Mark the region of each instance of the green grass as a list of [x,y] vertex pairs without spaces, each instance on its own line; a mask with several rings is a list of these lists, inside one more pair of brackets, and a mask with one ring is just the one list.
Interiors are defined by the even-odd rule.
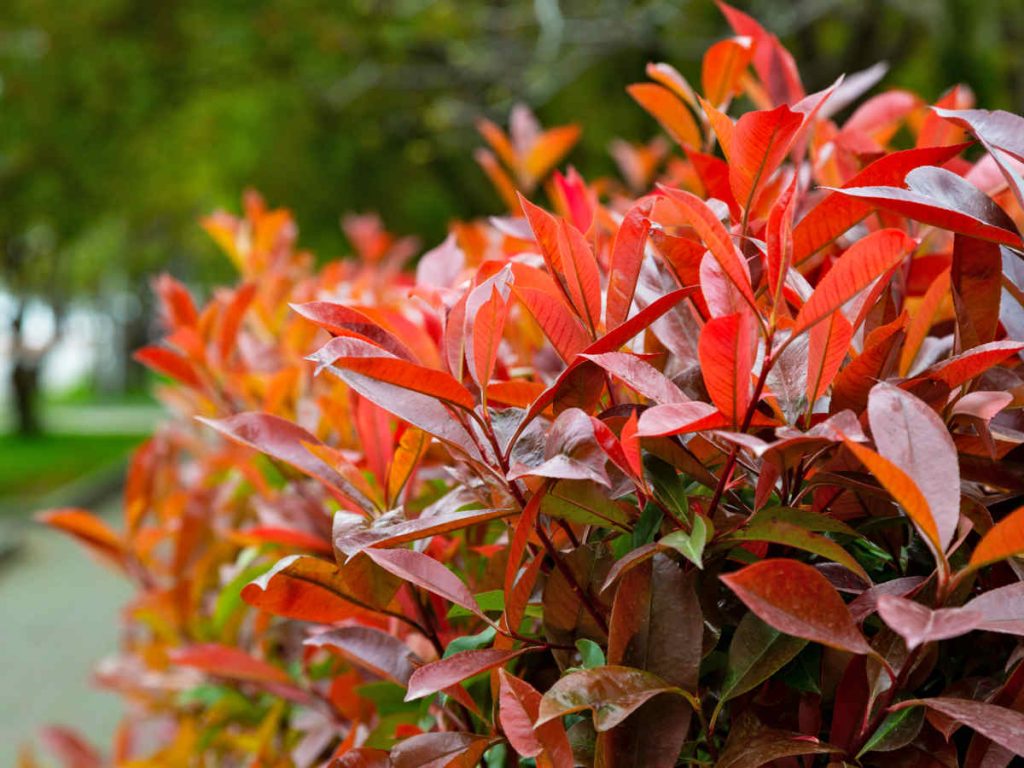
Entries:
[[112,466],[127,456],[131,449],[144,439],[138,435],[86,435],[50,433],[30,438],[22,438],[12,435],[0,435],[0,499],[40,496],[103,467]]

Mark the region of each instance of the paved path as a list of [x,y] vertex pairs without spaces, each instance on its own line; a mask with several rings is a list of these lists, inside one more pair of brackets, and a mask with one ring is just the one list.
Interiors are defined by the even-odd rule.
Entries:
[[[99,564],[67,538],[32,524],[23,538],[24,546],[15,558],[0,564],[0,766],[13,766],[19,745],[34,740],[40,726],[50,723],[73,725],[106,751],[119,718],[120,704],[116,695],[90,688],[90,675],[93,662],[116,649],[119,610],[130,594],[129,585],[116,574]],[[107,515],[114,515],[115,501],[106,508]]]

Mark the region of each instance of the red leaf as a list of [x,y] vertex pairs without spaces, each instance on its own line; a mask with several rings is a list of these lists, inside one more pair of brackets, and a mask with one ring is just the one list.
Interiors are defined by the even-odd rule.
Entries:
[[291,304],[290,307],[301,316],[319,325],[334,335],[362,339],[378,346],[396,356],[415,362],[415,356],[406,345],[389,331],[382,327],[367,315],[355,308],[332,302],[315,301],[301,304]]
[[950,270],[943,270],[932,282],[913,315],[907,328],[907,335],[902,352],[898,369],[901,376],[906,376],[909,372],[927,335],[931,328],[944,301],[949,294],[950,286]]
[[781,291],[793,261],[794,242],[793,237],[793,220],[797,182],[795,178],[772,208],[766,228],[766,248],[765,259],[767,288],[774,304],[785,311],[785,304],[781,300]]
[[1022,246],[1021,238],[1009,216],[992,200],[971,183],[954,173],[938,167],[924,166],[911,171],[906,178],[907,188],[877,186],[861,187],[847,187],[835,191],[932,226],[978,238],[1016,247]]
[[816,737],[763,726],[748,713],[744,713],[730,728],[729,738],[724,749],[715,764],[715,768],[759,768],[777,761],[783,764],[785,759],[803,755],[821,754],[840,751],[834,746],[820,742]]
[[247,603],[270,613],[294,619],[329,624],[350,618],[362,608],[377,610],[385,609],[392,601],[400,585],[399,581],[376,567],[362,555],[348,561],[339,567],[332,562],[309,556],[292,556],[282,559],[269,571],[241,589],[241,597]]
[[993,111],[977,109],[956,110],[939,108],[933,108],[934,113],[973,132],[980,140],[989,145],[997,147],[1009,153],[1019,160],[1024,161],[1024,120],[1018,115],[1000,110]]
[[970,727],[976,731],[1019,756],[1024,756],[1024,714],[1002,707],[973,700],[954,698],[939,697],[926,699],[914,699],[899,703],[890,709],[897,710],[913,706],[925,706]]
[[538,756],[544,748],[533,728],[533,723],[538,716],[541,695],[526,682],[501,669],[499,673],[499,719],[504,733],[510,744],[521,757],[529,758]]
[[159,297],[162,305],[163,321],[167,328],[172,331],[178,328],[195,326],[199,318],[198,312],[191,296],[187,289],[178,280],[167,274],[161,274],[153,282],[153,290]]
[[319,648],[325,647],[330,649],[357,665],[384,679],[389,680],[399,685],[406,686],[414,672],[412,660],[414,656],[406,644],[394,636],[373,628],[358,626],[347,626],[316,634],[304,640],[304,645]]
[[948,608],[932,610],[921,604],[898,596],[883,594],[877,600],[877,610],[882,619],[906,641],[908,650],[912,650],[922,644],[955,637],[965,634],[979,627],[984,617],[980,612],[966,608]]
[[846,605],[835,589],[816,568],[796,561],[785,559],[767,559],[749,566],[737,572],[719,577],[758,617],[780,632],[857,654],[871,654],[871,648],[858,629]]
[[[665,554],[657,554],[653,559],[629,571],[622,579],[616,592],[609,624],[608,663],[641,668],[684,690],[696,691],[702,653],[703,617],[696,589],[696,579]],[[615,755],[622,755],[629,766],[659,766],[675,764],[686,738],[692,714],[689,704],[678,697],[662,697],[642,705],[637,715],[602,736],[601,748]]]
[[[925,498],[936,527],[938,548],[945,550],[955,534],[960,516],[960,482],[956,448],[945,424],[928,405],[904,390],[882,381],[872,389],[869,397],[868,414],[874,440],[880,454],[897,466],[912,479]],[[920,449],[927,445],[927,454]]]
[[749,271],[736,248],[729,233],[705,202],[691,193],[665,187],[658,187],[667,195],[688,225],[692,227],[710,251],[730,280],[753,308],[754,302]]
[[403,549],[368,549],[364,553],[382,568],[408,582],[440,596],[486,620],[486,615],[482,612],[472,594],[463,582],[451,571],[436,560],[420,552]]
[[627,667],[610,665],[573,672],[561,678],[542,696],[537,723],[538,727],[564,715],[588,709],[594,712],[594,727],[599,732],[607,731],[623,721],[645,702],[662,693],[685,694],[682,690],[647,672]]
[[450,410],[443,403],[431,396],[354,371],[331,366],[329,370],[343,380],[350,388],[377,406],[459,450],[469,458],[478,462],[481,458],[479,449],[473,439],[460,422],[453,418]]
[[497,286],[490,286],[490,295],[483,303],[476,306],[472,305],[474,294],[470,294],[470,299],[466,306],[467,326],[470,330],[468,335],[472,343],[466,347],[466,355],[470,373],[479,387],[485,390],[495,369],[495,363],[498,358],[498,348],[502,341],[502,334],[505,330],[505,320],[508,315],[508,299],[502,296]]
[[557,279],[565,282],[574,308],[595,336],[601,320],[601,291],[600,276],[595,255],[583,234],[571,224],[561,218],[559,222],[559,245],[563,259],[563,272],[556,275]]
[[607,290],[606,327],[612,329],[618,326],[628,317],[645,252],[645,247],[650,226],[649,216],[652,204],[651,199],[642,199],[629,210],[618,228],[612,248]]
[[301,427],[285,419],[270,414],[258,413],[242,413],[223,419],[218,420],[196,417],[203,423],[236,442],[254,449],[286,463],[319,480],[341,496],[354,502],[357,509],[367,512],[374,510],[375,506],[365,495],[331,467],[307,449],[307,445],[318,446],[322,445],[316,437]]
[[580,128],[575,125],[566,125],[552,128],[538,135],[523,160],[523,169],[529,180],[540,180],[560,161],[565,157],[576,143],[580,135]]
[[[793,263],[797,267],[819,250],[833,241],[869,214],[872,209],[871,205],[833,190],[827,195],[799,221],[793,231]],[[902,184],[908,172],[924,165],[941,165],[960,153],[969,144],[960,144],[954,146],[904,150],[886,155],[874,161],[850,179],[842,188]]]
[[569,362],[592,341],[588,334],[565,300],[561,291],[552,278],[540,270],[521,263],[513,263],[511,267],[515,278],[511,290],[526,307],[555,349],[565,362]]
[[[963,609],[979,613],[981,617],[978,630],[1024,636],[1024,582],[1017,582],[1006,586],[984,592],[967,603]],[[1024,520],[1018,519],[1017,524],[1018,528],[1024,524]]]
[[753,317],[748,313],[738,313],[713,319],[707,322],[700,335],[698,351],[703,379],[711,400],[728,421],[735,425],[741,424],[750,405],[752,384],[751,377],[756,351],[756,330]]
[[717,409],[709,404],[701,401],[691,401],[657,406],[645,410],[640,416],[637,433],[638,437],[658,437],[676,434],[686,431],[691,431],[692,424],[716,413]]
[[432,694],[460,683],[468,678],[497,667],[501,667],[531,649],[504,650],[491,648],[467,650],[425,665],[415,670],[409,680],[405,701],[411,701]]
[[686,398],[682,391],[662,373],[636,355],[624,352],[609,352],[601,354],[585,354],[580,356],[595,363],[632,389],[659,404],[678,402],[685,402]]
[[555,382],[532,404],[520,423],[522,428],[552,403],[556,397],[562,384],[568,380],[580,365],[590,362],[587,357],[614,351],[647,328],[695,290],[692,286],[677,290],[660,297],[617,327],[589,345],[561,372]]
[[952,389],[972,380],[1014,354],[1024,350],[1024,342],[1006,340],[983,344],[939,363],[924,371],[919,378],[929,378],[943,382]]
[[998,331],[1001,294],[1002,264],[1001,250],[998,244],[956,234],[954,239],[951,275],[952,292],[957,321],[957,328],[961,349],[969,349],[994,340]]
[[865,339],[862,353],[856,357],[840,371],[835,380],[832,395],[832,412],[838,412],[845,409],[860,413],[866,408],[870,389],[877,381],[885,378],[895,370],[895,360],[899,350],[899,346],[904,336],[905,315],[901,315],[893,322],[875,329]]
[[347,752],[339,758],[330,763],[329,768],[392,768],[390,756],[387,751],[376,749],[361,747]]
[[303,531],[289,528],[270,526],[254,526],[236,532],[233,537],[248,544],[270,543],[292,548],[304,549],[326,555],[333,555],[333,549],[328,541]]
[[147,346],[136,351],[132,356],[136,361],[193,389],[203,389],[203,384],[193,364],[183,356],[167,348],[155,346]]
[[485,737],[470,733],[450,732],[432,732],[409,737],[396,745],[391,752],[391,768],[475,768],[489,745],[489,740]]
[[[107,763],[98,749],[73,730],[60,726],[47,726],[41,729],[40,738],[50,751],[59,758],[65,768],[103,768]],[[18,768],[36,768],[36,763],[32,760],[18,762]]]
[[392,355],[381,348],[360,339],[337,336],[307,358],[317,363],[318,371],[329,366],[335,366],[446,402],[471,411],[475,406],[475,399],[463,385],[446,372],[426,367]]
[[288,675],[281,669],[254,657],[239,648],[213,643],[193,645],[172,649],[169,655],[172,663],[195,668],[216,676],[251,682],[290,683]]
[[391,514],[376,520],[368,527],[361,525],[346,526],[342,529],[335,528],[335,546],[346,555],[353,556],[367,548],[391,548],[407,543],[453,532],[515,514],[512,509],[475,509],[458,511],[442,511],[432,514],[424,514],[417,518],[410,520]]
[[796,65],[792,56],[782,45],[776,36],[767,32],[758,22],[748,15],[720,1],[717,5],[737,35],[750,37],[754,39],[755,49],[753,63],[760,79],[767,89],[774,104],[794,104],[804,97],[804,91]]
[[801,113],[792,111],[788,106],[783,105],[769,111],[753,111],[745,113],[736,123],[733,133],[731,151],[728,156],[730,171],[730,183],[735,199],[743,207],[746,216],[750,216],[757,200],[757,193],[784,160],[794,138],[802,125],[804,117]]
[[793,333],[798,334],[838,310],[858,293],[898,264],[917,246],[914,240],[899,230],[885,229],[873,233],[858,241],[843,254],[819,283],[797,316]]
[[227,360],[237,344],[238,333],[245,313],[256,294],[256,283],[245,283],[234,291],[222,315],[218,332],[218,353],[221,360]]
[[600,277],[595,256],[583,235],[573,226],[561,218],[555,217],[521,197],[521,205],[542,252],[551,277],[558,282],[566,298],[591,331],[595,332],[599,324],[601,313],[601,300]]

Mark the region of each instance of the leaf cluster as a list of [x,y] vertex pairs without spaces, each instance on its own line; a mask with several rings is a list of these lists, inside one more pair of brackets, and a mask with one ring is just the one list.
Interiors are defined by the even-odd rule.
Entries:
[[[136,453],[127,482],[122,532],[79,510],[51,511],[45,521],[74,536],[136,584],[119,658],[102,669],[101,682],[144,706],[128,715],[115,759],[133,765],[182,764],[185,755],[224,765],[459,766],[891,765],[1004,766],[1024,753],[1024,581],[1017,557],[1024,553],[1022,425],[1024,118],[974,108],[956,87],[930,108],[895,91],[860,99],[873,82],[862,74],[807,95],[791,55],[753,18],[721,5],[736,34],[707,51],[699,91],[667,64],[654,64],[630,93],[681,147],[663,168],[634,146],[631,169],[650,191],[636,198],[624,184],[553,171],[578,136],[574,127],[543,130],[528,113],[515,115],[508,132],[485,122],[479,160],[510,208],[508,216],[453,225],[449,238],[407,270],[410,247],[367,217],[345,222],[360,259],[319,268],[296,246],[293,221],[250,194],[242,218],[218,213],[204,223],[243,277],[201,309],[172,277],[157,281],[167,337],[138,358],[169,379],[162,396],[177,415]],[[150,753],[134,735],[150,720],[171,723]],[[522,196],[544,190],[550,210]]]

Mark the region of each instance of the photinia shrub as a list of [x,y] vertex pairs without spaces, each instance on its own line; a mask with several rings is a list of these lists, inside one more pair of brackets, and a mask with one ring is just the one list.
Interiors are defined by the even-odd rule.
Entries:
[[[1024,745],[1024,506],[1024,375],[1024,242],[1024,118],[972,108],[970,91],[957,86],[932,106],[899,89],[861,100],[880,74],[874,69],[806,95],[791,55],[751,17],[721,5],[736,34],[706,52],[699,89],[662,63],[629,93],[681,148],[671,155],[663,143],[614,146],[626,183],[551,171],[577,139],[575,127],[542,131],[528,111],[516,110],[508,134],[486,122],[478,158],[511,210],[506,217],[453,225],[449,238],[406,270],[415,245],[389,236],[371,216],[344,221],[358,258],[321,267],[296,247],[292,219],[249,195],[241,219],[218,213],[204,225],[241,270],[242,282],[200,308],[173,278],[157,281],[166,338],[137,357],[167,378],[161,396],[175,415],[133,457],[119,532],[81,510],[55,510],[44,517],[124,573],[139,590],[126,609],[120,654],[99,666],[98,681],[124,695],[128,710],[111,758],[116,765],[417,767],[500,766],[1008,766]],[[45,738],[70,766],[102,765],[99,753],[71,731],[51,728]],[[544,191],[551,211],[517,194]]]

